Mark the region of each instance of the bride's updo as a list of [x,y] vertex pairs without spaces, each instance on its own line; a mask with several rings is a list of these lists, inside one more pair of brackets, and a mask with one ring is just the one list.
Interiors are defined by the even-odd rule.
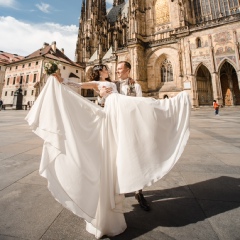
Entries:
[[[108,67],[106,65],[100,64],[101,65],[96,65],[92,68],[92,72],[91,72],[89,77],[90,79],[90,81],[100,81],[100,71],[102,71],[104,67],[108,70]],[[109,77],[104,80],[109,81],[111,82],[110,78]]]

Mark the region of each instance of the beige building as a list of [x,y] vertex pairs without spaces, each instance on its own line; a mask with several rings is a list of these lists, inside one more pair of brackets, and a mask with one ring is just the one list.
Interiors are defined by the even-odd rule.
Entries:
[[5,76],[5,81],[2,92],[2,97],[4,104],[8,107],[13,109],[17,108],[17,101],[24,106],[31,106],[34,102],[45,84],[48,76],[46,74],[44,70],[45,64],[52,61],[59,62],[61,71],[61,75],[65,78],[69,78],[73,81],[80,82],[83,77],[84,73],[82,68],[77,64],[70,60],[64,53],[63,49],[59,50],[56,45],[56,42],[51,43],[53,44],[44,43],[43,46],[36,51],[29,55],[19,60],[10,62],[6,65]]
[[20,60],[24,57],[22,56],[18,56],[17,54],[13,54],[1,51],[0,52],[0,99],[2,96],[2,92],[5,81],[5,73],[7,64]]
[[224,1],[218,0],[133,0],[114,0],[112,9],[106,10],[106,0],[85,0],[82,5],[78,38],[76,48],[76,62],[84,67],[87,79],[88,73],[94,64],[103,63],[107,65],[112,73],[111,79],[116,80],[116,66],[118,61],[127,60],[132,64],[131,76],[140,83],[146,96],[151,96],[156,98],[171,97],[184,90],[189,92],[193,106],[212,105],[213,99],[217,99],[221,105],[231,106],[240,104],[240,93],[239,89],[240,83],[240,6],[238,0],[228,0]]

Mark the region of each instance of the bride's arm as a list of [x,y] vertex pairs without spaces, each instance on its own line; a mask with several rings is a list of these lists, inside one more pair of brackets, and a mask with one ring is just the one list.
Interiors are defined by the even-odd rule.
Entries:
[[60,83],[66,84],[77,88],[88,89],[93,89],[97,91],[98,91],[98,84],[95,82],[90,82],[78,83],[71,81],[68,80],[70,79],[65,79],[61,77],[57,74],[53,74]]

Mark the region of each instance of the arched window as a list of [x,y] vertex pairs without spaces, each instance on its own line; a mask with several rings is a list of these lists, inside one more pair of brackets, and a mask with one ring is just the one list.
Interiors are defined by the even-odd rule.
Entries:
[[199,38],[197,38],[196,41],[197,48],[203,47],[202,46],[201,39]]
[[161,67],[161,82],[168,82],[173,81],[173,76],[172,65],[170,61],[166,59],[165,59],[162,64]]

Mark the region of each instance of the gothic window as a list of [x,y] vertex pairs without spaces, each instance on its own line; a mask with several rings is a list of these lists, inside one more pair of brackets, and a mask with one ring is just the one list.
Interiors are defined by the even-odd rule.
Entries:
[[168,82],[173,81],[173,76],[172,65],[170,61],[166,59],[165,59],[162,64],[161,67],[161,81],[164,82]]
[[197,48],[203,47],[202,46],[201,39],[199,38],[197,38],[196,41]]
[[194,10],[196,18],[197,23],[206,21],[234,14],[240,13],[239,7],[240,7],[238,0],[197,0],[195,1],[194,2]]

